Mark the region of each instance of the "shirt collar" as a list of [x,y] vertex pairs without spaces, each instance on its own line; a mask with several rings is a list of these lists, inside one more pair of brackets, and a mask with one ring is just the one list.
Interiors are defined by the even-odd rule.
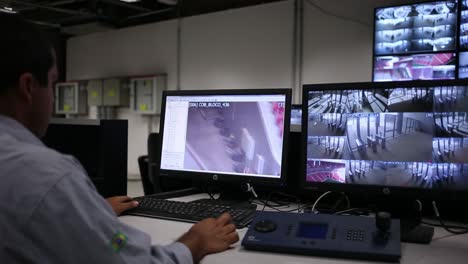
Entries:
[[44,145],[41,140],[39,140],[37,136],[36,136],[28,129],[23,125],[14,119],[11,118],[3,115],[0,115],[0,134],[4,134],[5,133],[11,136],[19,141],[40,146],[44,146]]

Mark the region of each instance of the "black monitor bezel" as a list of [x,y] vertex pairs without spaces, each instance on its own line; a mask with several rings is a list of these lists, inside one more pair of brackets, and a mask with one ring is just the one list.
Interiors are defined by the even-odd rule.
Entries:
[[369,185],[317,182],[312,183],[306,181],[307,143],[307,139],[308,127],[307,123],[308,113],[308,92],[313,90],[317,91],[338,90],[363,89],[363,90],[372,89],[388,89],[412,87],[428,87],[451,86],[468,86],[468,79],[458,80],[409,81],[395,82],[370,82],[338,83],[316,84],[304,84],[302,98],[303,113],[302,117],[301,152],[301,170],[300,190],[305,195],[312,191],[333,191],[374,196],[378,196],[382,195],[395,197],[421,199],[438,199],[443,200],[468,199],[468,190],[427,189],[412,187],[387,186],[377,185]]
[[[161,177],[188,179],[195,183],[234,184],[240,184],[251,183],[255,185],[281,186],[286,183],[287,164],[287,153],[289,140],[290,120],[291,102],[292,90],[288,88],[269,88],[267,89],[254,89],[198,90],[171,90],[163,91],[162,99],[160,123],[160,142],[159,155],[157,163],[158,170]],[[169,170],[161,169],[162,145],[164,134],[164,124],[166,109],[166,100],[167,96],[204,96],[207,95],[285,95],[284,128],[283,136],[282,163],[281,174],[279,178],[260,177],[250,176],[242,176],[234,174],[224,173],[198,172],[179,170]]]
[[291,110],[296,109],[301,109],[302,111],[302,105],[300,104],[292,104],[291,106]]

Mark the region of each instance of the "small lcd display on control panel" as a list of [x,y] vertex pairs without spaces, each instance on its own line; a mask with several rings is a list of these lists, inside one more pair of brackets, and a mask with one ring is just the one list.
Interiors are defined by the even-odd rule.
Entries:
[[328,231],[328,224],[318,223],[308,223],[302,222],[298,224],[300,225],[299,226],[297,234],[298,237],[314,239],[326,239]]

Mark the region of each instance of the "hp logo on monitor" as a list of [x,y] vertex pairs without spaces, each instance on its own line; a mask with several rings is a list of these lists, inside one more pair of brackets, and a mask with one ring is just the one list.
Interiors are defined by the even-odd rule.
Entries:
[[384,188],[382,189],[383,193],[383,194],[388,195],[390,195],[391,192],[389,188]]
[[217,181],[218,179],[218,174],[217,176],[216,174],[212,176],[213,181]]

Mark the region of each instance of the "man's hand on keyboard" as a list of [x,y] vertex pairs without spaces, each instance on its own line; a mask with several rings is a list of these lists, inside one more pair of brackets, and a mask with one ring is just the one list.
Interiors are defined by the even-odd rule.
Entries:
[[115,196],[106,199],[108,203],[109,203],[116,214],[117,216],[121,214],[125,211],[132,209],[138,206],[138,202],[137,201],[133,201],[131,197],[125,196]]
[[188,232],[183,235],[178,241],[186,245],[192,253],[194,263],[197,263],[207,254],[220,252],[228,249],[231,245],[239,240],[239,237],[236,231],[236,227],[231,222],[231,217],[227,212],[216,218],[210,218],[203,220],[198,223],[193,225]]

